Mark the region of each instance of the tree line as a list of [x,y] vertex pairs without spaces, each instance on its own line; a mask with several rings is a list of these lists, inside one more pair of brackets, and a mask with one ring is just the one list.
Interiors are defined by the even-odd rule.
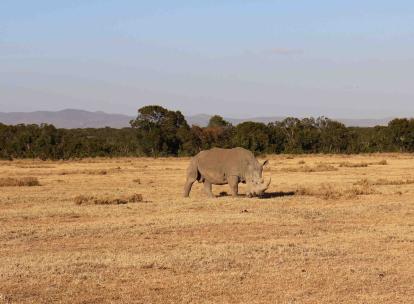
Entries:
[[111,128],[81,129],[60,129],[48,124],[37,125],[33,124],[8,126],[0,123],[0,159],[27,158],[54,159],[66,159],[90,157],[145,156],[192,156],[200,151],[214,147],[243,147],[250,150],[256,154],[271,153],[360,153],[383,152],[414,152],[414,119],[394,119],[387,126],[365,127],[347,127],[342,123],[324,117],[299,119],[290,117],[283,120],[270,123],[244,122],[234,126],[216,114],[211,118],[207,127],[189,126],[181,111],[172,111],[156,105],[139,108],[137,119],[130,122],[131,127],[120,129]]

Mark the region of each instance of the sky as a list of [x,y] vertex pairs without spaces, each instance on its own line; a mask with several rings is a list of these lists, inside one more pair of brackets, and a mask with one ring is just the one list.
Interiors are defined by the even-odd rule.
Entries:
[[377,118],[414,116],[414,0],[351,0],[345,1],[323,0],[239,0],[109,1],[0,0],[0,112],[45,110],[78,109],[135,115],[138,108],[150,104],[156,104],[191,115],[202,113],[241,118],[264,116],[325,116],[335,118]]

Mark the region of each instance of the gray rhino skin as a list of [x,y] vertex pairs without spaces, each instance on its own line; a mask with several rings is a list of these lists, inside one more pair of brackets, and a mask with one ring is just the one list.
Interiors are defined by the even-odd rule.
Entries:
[[212,185],[220,185],[229,184],[232,196],[238,196],[238,183],[246,183],[248,187],[246,195],[250,197],[257,195],[260,196],[266,191],[270,184],[271,180],[265,183],[262,177],[263,166],[267,164],[267,160],[261,165],[251,152],[243,148],[224,149],[218,148],[214,148],[210,150],[202,151],[192,158],[191,162],[187,170],[187,179],[184,188],[184,197],[188,197],[192,186],[195,181],[203,182],[206,194],[210,197],[215,197],[212,193]]

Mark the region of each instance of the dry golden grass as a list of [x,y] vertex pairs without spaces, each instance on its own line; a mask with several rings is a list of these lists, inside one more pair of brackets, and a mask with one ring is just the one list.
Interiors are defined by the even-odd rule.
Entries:
[[92,196],[80,195],[76,196],[74,199],[75,204],[80,205],[90,204],[101,205],[115,205],[131,203],[143,202],[143,196],[140,194],[133,194],[133,195],[121,197],[113,197],[109,196],[101,197]]
[[308,165],[297,167],[290,167],[282,168],[281,171],[284,172],[302,172],[306,173],[317,172],[336,171],[339,170],[333,166],[329,164],[323,163],[319,163],[313,166],[308,166]]
[[414,179],[400,179],[396,180],[378,179],[374,181],[373,181],[366,179],[362,179],[354,183],[354,185],[367,186],[378,185],[376,186],[393,185],[409,185],[414,184]]
[[21,187],[25,186],[29,187],[36,186],[40,186],[39,180],[37,178],[33,177],[29,177],[15,178],[6,177],[4,178],[0,178],[0,187]]
[[339,167],[358,168],[369,167],[367,166],[374,165],[386,165],[388,164],[387,160],[380,160],[382,161],[372,162],[363,162],[355,163],[347,161],[341,162],[339,165]]
[[321,198],[327,200],[336,200],[342,197],[350,198],[354,198],[361,195],[381,194],[373,188],[369,183],[368,185],[354,186],[345,188],[341,187],[337,187],[331,184],[323,184],[316,188],[312,188],[300,187],[295,191],[296,194],[301,195],[313,196]]
[[[266,178],[271,174],[272,184],[264,198],[230,197],[226,185],[212,188],[219,198],[207,200],[200,184],[195,184],[189,200],[181,197],[188,158],[143,159],[125,158],[51,162],[18,160],[0,162],[0,178],[22,179],[27,176],[38,176],[42,187],[2,187],[0,193],[0,303],[380,303],[414,303],[414,186],[414,156],[407,154],[375,154],[355,156],[310,156],[269,156],[270,164],[265,172]],[[373,165],[366,167],[337,167],[342,162],[376,164],[387,158],[387,166]],[[280,168],[296,168],[306,163],[307,167],[321,170],[294,170],[285,173]],[[116,200],[128,201],[130,199],[147,203],[116,204]],[[337,170],[322,170],[321,163]],[[110,204],[94,204],[97,199]],[[245,193],[245,186],[241,184],[241,194]]]
[[96,175],[106,175],[112,173],[117,173],[117,172],[122,169],[119,167],[115,168],[105,169],[94,169],[74,170],[64,170],[59,172],[60,175],[70,175],[77,174]]
[[367,163],[362,162],[360,163],[343,162],[342,162],[341,162],[339,166],[342,167],[355,168],[359,168],[368,167],[369,164]]

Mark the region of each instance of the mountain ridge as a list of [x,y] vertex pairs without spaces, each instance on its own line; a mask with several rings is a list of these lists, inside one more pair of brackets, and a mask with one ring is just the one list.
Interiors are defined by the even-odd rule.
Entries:
[[[123,114],[108,113],[101,111],[89,111],[77,109],[63,109],[65,110],[53,111],[14,112],[0,112],[0,123],[9,125],[24,124],[39,124],[43,123],[52,124],[58,128],[65,128],[69,129],[78,128],[101,128],[105,127],[120,128],[129,127],[129,121],[137,117]],[[348,126],[361,127],[372,127],[378,125],[387,125],[391,118],[375,119],[348,119],[332,118],[343,123]],[[249,118],[233,118],[223,117],[234,125],[247,121],[251,121],[266,123],[283,120],[287,116],[260,116]],[[204,114],[197,114],[195,115],[186,115],[185,117],[189,125],[207,126],[209,119],[214,115]]]

